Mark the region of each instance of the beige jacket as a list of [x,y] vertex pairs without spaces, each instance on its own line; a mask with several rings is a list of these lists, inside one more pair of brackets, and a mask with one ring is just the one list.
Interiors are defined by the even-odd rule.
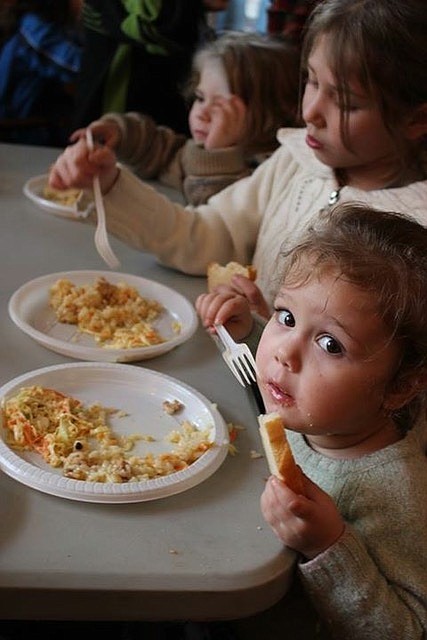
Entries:
[[[241,179],[212,197],[204,205],[184,207],[168,199],[124,168],[114,186],[105,197],[108,230],[132,246],[155,254],[162,263],[190,274],[205,275],[208,263],[215,260],[223,264],[233,259],[244,264],[253,263],[258,272],[257,283],[270,303],[277,287],[275,279],[277,260],[282,245],[293,240],[305,224],[327,204],[331,192],[338,187],[334,171],[318,161],[305,143],[305,129],[281,129],[278,135],[281,145],[275,153],[258,167],[251,176]],[[422,224],[427,225],[427,180],[403,187],[370,191],[364,191],[351,187],[342,187],[339,201],[360,201],[384,210],[393,210],[411,215]]]

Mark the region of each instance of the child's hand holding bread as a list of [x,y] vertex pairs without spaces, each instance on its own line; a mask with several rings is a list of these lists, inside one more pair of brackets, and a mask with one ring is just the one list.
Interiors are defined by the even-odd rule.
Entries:
[[[201,319],[203,326],[213,333],[215,332],[214,325],[219,323],[224,325],[235,340],[243,340],[249,335],[253,326],[253,319],[250,304],[241,286],[247,283],[252,287],[257,288],[254,282],[256,275],[255,269],[250,266],[243,266],[236,262],[231,262],[224,266],[214,263],[209,264],[207,275],[207,284],[208,292],[199,296],[196,302],[196,310]],[[236,286],[234,281],[235,275],[239,281]]]
[[238,275],[243,276],[251,281],[255,281],[256,277],[256,269],[250,265],[244,266],[236,262],[232,261],[225,265],[221,265],[217,262],[213,262],[208,265],[207,274],[207,288],[209,293],[215,292],[220,285],[225,285],[229,287],[233,287],[233,276]]

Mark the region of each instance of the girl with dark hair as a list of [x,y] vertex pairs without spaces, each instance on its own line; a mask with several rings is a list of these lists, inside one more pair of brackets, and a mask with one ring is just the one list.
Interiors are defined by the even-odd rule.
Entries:
[[108,146],[98,146],[91,153],[83,139],[68,147],[57,160],[50,173],[50,186],[61,189],[73,186],[84,188],[91,186],[95,174],[99,175],[104,195],[108,230],[137,249],[154,252],[162,263],[192,274],[205,275],[210,262],[225,263],[232,260],[256,266],[258,275],[256,284],[249,281],[238,285],[255,309],[269,317],[274,287],[274,269],[283,243],[291,242],[305,225],[318,215],[320,209],[336,202],[360,201],[379,209],[406,212],[427,226],[427,163],[425,142],[427,133],[427,15],[425,0],[325,0],[314,9],[308,21],[303,53],[304,92],[302,98],[302,116],[306,127],[279,129],[279,148],[248,177],[237,181],[208,200],[205,205],[184,207],[167,199],[116,162],[116,156]]

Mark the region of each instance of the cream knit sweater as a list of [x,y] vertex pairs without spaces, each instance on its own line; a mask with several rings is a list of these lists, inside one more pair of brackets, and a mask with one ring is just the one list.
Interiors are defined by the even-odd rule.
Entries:
[[[190,274],[205,275],[208,263],[212,261],[223,263],[233,260],[246,264],[253,263],[258,271],[257,283],[270,303],[277,284],[274,278],[280,246],[293,238],[319,209],[327,204],[331,192],[338,187],[333,170],[318,161],[305,143],[305,129],[281,129],[277,135],[281,145],[275,153],[261,164],[250,177],[241,179],[209,199],[205,205],[184,207],[170,200],[123,168],[114,186],[105,197],[108,229],[133,247],[155,254],[162,263]],[[399,211],[410,215],[427,226],[427,180],[401,188],[365,191],[346,186],[341,190],[340,201],[360,201],[381,209]]]

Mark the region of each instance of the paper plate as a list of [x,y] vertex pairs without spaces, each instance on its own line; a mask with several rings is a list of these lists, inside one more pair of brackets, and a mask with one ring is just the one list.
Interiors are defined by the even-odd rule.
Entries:
[[[124,411],[127,415],[110,419],[114,431],[122,435],[141,433],[155,437],[155,442],[137,442],[135,452],[138,456],[150,452],[155,454],[173,449],[171,445],[161,439],[187,419],[201,429],[210,428],[212,447],[187,468],[169,475],[149,480],[121,484],[90,482],[62,477],[61,470],[50,467],[37,453],[12,450],[5,442],[3,423],[0,427],[0,467],[5,473],[23,484],[45,493],[78,501],[102,503],[130,503],[159,499],[188,490],[212,475],[219,467],[227,455],[229,442],[227,425],[213,404],[193,388],[171,377],[136,366],[105,363],[72,363],[39,369],[16,378],[0,388],[1,401],[15,394],[20,388],[35,385],[49,387],[81,400],[85,405],[97,403]],[[181,412],[169,416],[162,408],[163,401],[177,399],[184,405]]]
[[[81,360],[113,362],[128,362],[144,360],[162,355],[189,339],[197,329],[198,321],[194,306],[183,296],[172,289],[156,282],[133,275],[107,271],[88,271],[60,272],[39,277],[21,286],[12,296],[9,302],[9,314],[14,323],[24,332],[45,347],[61,354]],[[156,300],[162,304],[165,310],[153,325],[165,339],[165,342],[157,345],[124,349],[114,349],[101,346],[89,335],[78,332],[75,325],[66,324],[58,322],[48,300],[50,287],[59,279],[65,278],[80,286],[94,282],[99,277],[103,277],[109,282],[116,284],[124,282],[136,288],[143,297]],[[177,326],[181,327],[178,334],[176,330]]]
[[26,196],[37,205],[44,210],[52,214],[63,217],[74,218],[83,218],[87,217],[94,207],[92,196],[85,192],[79,202],[72,206],[67,206],[48,199],[43,196],[43,190],[47,183],[48,178],[48,174],[45,174],[31,178],[27,181],[23,187],[23,191]]

